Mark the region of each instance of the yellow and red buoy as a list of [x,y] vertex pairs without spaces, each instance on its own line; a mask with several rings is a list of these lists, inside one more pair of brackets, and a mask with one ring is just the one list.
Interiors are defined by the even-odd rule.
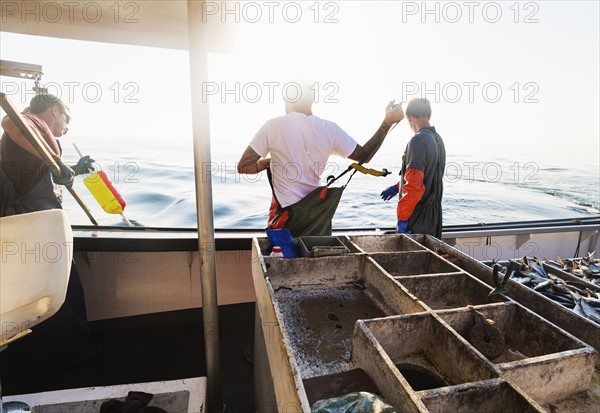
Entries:
[[[123,212],[126,206],[126,202],[119,192],[112,183],[108,175],[102,170],[95,172],[91,168],[90,171],[92,173],[83,180],[84,184],[92,195],[100,205],[105,212],[111,214],[120,214],[122,218],[127,224],[129,226],[134,226],[125,216]],[[81,152],[74,142],[73,145],[80,157],[83,156]]]
[[107,174],[102,170],[92,173],[83,180],[84,184],[103,209],[106,212],[110,214],[121,214],[124,210],[126,206],[126,202],[116,188],[115,188]]

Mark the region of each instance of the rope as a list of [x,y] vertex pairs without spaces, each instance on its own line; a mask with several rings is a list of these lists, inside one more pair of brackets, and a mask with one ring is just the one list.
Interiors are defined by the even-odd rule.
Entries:
[[[379,171],[372,169],[362,167],[364,162],[360,162],[358,163],[354,162],[344,171],[336,177],[332,175],[328,176],[327,181],[326,187],[328,187],[338,180],[347,173],[354,168],[354,171],[344,186],[345,188],[358,170],[365,174],[370,174],[376,176],[386,176],[390,174],[385,167],[383,171]],[[391,126],[387,133],[388,134],[395,128],[398,123]]]

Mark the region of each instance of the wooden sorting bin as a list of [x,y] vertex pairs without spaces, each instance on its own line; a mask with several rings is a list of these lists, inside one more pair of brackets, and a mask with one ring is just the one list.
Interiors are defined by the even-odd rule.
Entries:
[[[520,388],[540,404],[550,403],[567,398],[573,394],[587,389],[590,383],[598,353],[592,348],[558,327],[548,322],[529,310],[513,303],[505,303],[474,307],[485,317],[494,321],[494,326],[501,331],[505,341],[505,352],[499,357],[491,361],[497,365],[505,379]],[[439,316],[464,338],[469,340],[471,328],[475,325],[477,317],[471,309],[465,308],[436,312]],[[514,354],[521,354],[527,358],[515,357]]]

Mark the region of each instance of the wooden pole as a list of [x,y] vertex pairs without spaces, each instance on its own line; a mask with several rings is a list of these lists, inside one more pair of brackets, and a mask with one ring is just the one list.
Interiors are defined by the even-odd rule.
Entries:
[[[0,105],[28,141],[40,156],[41,158],[55,175],[62,176],[61,170],[59,165],[63,164],[62,160],[59,155],[55,154],[37,130],[31,127],[9,101],[5,93],[0,93]],[[73,188],[66,188],[86,214],[92,223],[97,226],[98,223],[85,203],[81,199],[77,193]]]

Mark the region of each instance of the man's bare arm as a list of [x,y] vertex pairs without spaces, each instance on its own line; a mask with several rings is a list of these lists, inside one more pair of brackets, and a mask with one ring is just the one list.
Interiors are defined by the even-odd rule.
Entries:
[[254,151],[249,145],[242,155],[238,163],[237,168],[238,173],[243,174],[256,174],[266,169],[270,166],[270,158],[261,159],[261,156]]

